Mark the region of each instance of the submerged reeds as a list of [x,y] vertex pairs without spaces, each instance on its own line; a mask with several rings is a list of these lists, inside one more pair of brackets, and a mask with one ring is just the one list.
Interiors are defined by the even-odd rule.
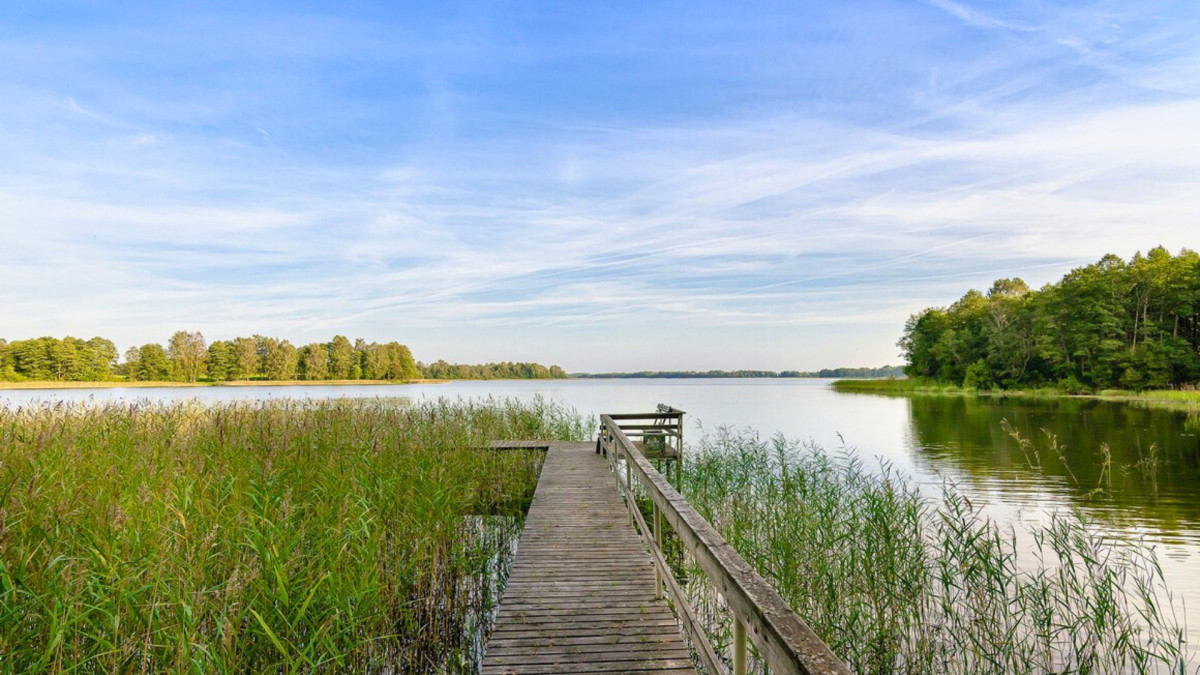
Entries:
[[[869,467],[852,451],[833,455],[817,447],[722,429],[691,450],[683,475],[683,494],[774,587],[852,669],[860,673],[1067,673],[1186,672],[1190,656],[1174,605],[1151,547],[1099,535],[1079,514],[1048,514],[1044,523],[1017,529],[999,527],[951,485],[944,485],[938,498],[925,497],[909,480],[885,466]],[[695,605],[708,620],[713,644],[727,645],[730,627],[719,596],[702,582],[698,570],[680,554],[680,576],[688,580]]]
[[538,452],[482,450],[488,440],[500,438],[580,438],[584,433],[579,416],[544,402],[424,403],[331,400],[266,402],[207,406],[196,404],[52,404],[0,409],[0,672],[453,672],[474,670],[470,649],[478,649],[536,481],[541,458]]

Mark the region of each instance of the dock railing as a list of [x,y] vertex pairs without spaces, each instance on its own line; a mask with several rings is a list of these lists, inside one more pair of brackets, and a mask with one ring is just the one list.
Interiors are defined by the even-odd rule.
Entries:
[[[654,413],[634,413],[612,414],[608,416],[625,434],[638,450],[649,459],[663,463],[663,469],[669,481],[671,477],[670,467],[672,462],[676,463],[676,486],[681,475],[678,470],[681,466],[683,451],[683,423],[684,411],[660,403]],[[602,450],[598,442],[597,453]]]
[[[761,575],[757,573],[652,465],[626,432],[630,420],[656,416],[652,414],[639,416],[621,415],[601,415],[597,449],[603,451],[613,469],[616,485],[626,500],[631,524],[635,522],[654,562],[658,596],[667,593],[704,669],[714,675],[727,671],[724,663],[716,654],[685,593],[676,580],[663,552],[664,523],[671,528],[733,614],[732,674],[745,675],[747,667],[747,640],[753,644],[772,675],[849,675],[850,671]],[[635,482],[652,502],[651,525],[647,523],[636,501]],[[682,412],[669,408],[678,414],[679,437],[682,441]]]

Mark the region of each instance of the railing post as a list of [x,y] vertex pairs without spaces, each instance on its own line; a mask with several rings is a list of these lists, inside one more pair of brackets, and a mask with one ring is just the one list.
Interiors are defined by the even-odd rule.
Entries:
[[[657,504],[653,504],[653,533],[657,550],[662,554],[662,546],[661,515]],[[656,599],[663,599],[663,581],[662,572],[656,564],[655,568],[656,588]]]
[[733,630],[733,675],[746,675],[747,669],[747,644],[745,627],[742,621],[739,617],[735,616]]
[[629,515],[629,525],[633,526],[633,508],[635,508],[633,497],[631,470],[631,458],[627,452],[623,452],[625,459],[626,481],[626,485],[628,492],[627,501],[628,499]]
[[[682,473],[683,451],[683,422],[682,417],[677,419],[676,448],[676,480],[675,485],[676,489],[682,491]],[[668,473],[668,482],[670,482],[670,477]]]

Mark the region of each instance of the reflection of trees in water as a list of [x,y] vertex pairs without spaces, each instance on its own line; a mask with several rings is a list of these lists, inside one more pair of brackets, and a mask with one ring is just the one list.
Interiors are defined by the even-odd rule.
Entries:
[[[918,462],[933,470],[951,465],[966,478],[998,480],[1026,488],[1046,486],[1048,477],[1054,479],[1056,493],[1067,487],[1067,497],[1096,516],[1108,520],[1148,520],[1164,531],[1193,527],[1200,513],[1200,417],[1179,412],[1097,400],[1012,397],[916,396],[910,397],[910,423]],[[1029,441],[1024,449],[1005,428],[1004,419],[1015,433]]]

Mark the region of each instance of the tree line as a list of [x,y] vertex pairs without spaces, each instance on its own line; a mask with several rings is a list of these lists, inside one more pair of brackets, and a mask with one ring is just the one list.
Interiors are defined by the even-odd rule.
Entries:
[[415,361],[409,347],[393,341],[381,344],[358,339],[353,342],[340,335],[325,343],[316,342],[298,347],[285,340],[259,335],[207,342],[201,332],[177,331],[164,346],[156,342],[129,348],[121,360],[115,343],[103,338],[82,339],[44,337],[9,342],[0,338],[0,381],[162,381],[309,380],[411,380],[421,378],[452,379],[498,379],[566,377],[561,368],[523,363],[505,363],[476,366],[454,365],[439,361],[427,366]]
[[910,317],[898,344],[907,361],[906,374],[981,390],[1053,386],[1072,393],[1115,388],[1139,390],[1170,388],[1200,383],[1200,255],[1186,248],[1175,256],[1160,246],[1127,261],[1110,253],[1094,264],[1072,270],[1059,281],[1034,292],[1019,278],[996,280],[986,294],[972,289],[950,307],[930,308]]
[[504,379],[564,379],[569,376],[561,367],[554,365],[547,367],[539,363],[519,362],[507,362],[472,365],[466,364],[452,364],[442,360],[427,364],[418,364],[424,379],[470,379],[481,380]]
[[903,366],[888,366],[878,367],[843,367],[810,371],[786,370],[782,371],[760,370],[720,370],[698,371],[651,371],[596,373],[576,373],[571,376],[583,379],[676,379],[709,378],[874,378],[897,377],[904,374]]

